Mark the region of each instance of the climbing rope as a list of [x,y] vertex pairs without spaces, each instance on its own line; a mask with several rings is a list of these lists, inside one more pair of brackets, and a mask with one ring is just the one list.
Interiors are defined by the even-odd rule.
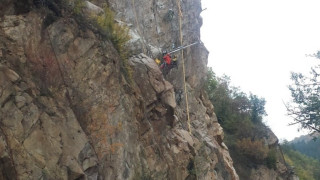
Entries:
[[[184,51],[182,48],[181,52],[182,66],[183,70],[184,90],[186,106],[187,116],[187,121],[189,133],[191,134],[191,132],[190,117],[189,112],[188,97],[186,83],[185,66],[183,53]],[[183,43],[182,28],[182,14],[181,9],[180,0],[177,0],[178,7],[179,21],[179,27],[180,41],[180,45],[184,44]]]
[[[188,97],[186,83],[186,77],[184,60],[183,51],[184,51],[182,48],[181,52],[181,56],[182,62],[184,86],[185,99],[186,105],[187,117],[187,121],[189,133],[191,136],[191,128],[189,112]],[[180,0],[176,0],[177,2],[179,14],[179,26],[180,42],[181,47],[183,43],[182,26],[182,14]],[[196,159],[194,159],[194,165],[196,180],[198,180],[197,167]]]

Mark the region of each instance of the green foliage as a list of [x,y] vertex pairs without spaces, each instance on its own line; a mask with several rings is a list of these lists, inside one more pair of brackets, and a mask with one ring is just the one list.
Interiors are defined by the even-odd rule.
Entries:
[[268,145],[265,145],[263,139],[266,135],[266,131],[268,131],[268,127],[262,123],[263,117],[267,115],[264,107],[266,102],[264,99],[252,94],[248,95],[236,87],[230,86],[230,78],[227,76],[217,77],[210,67],[207,75],[206,90],[210,100],[214,104],[216,114],[219,122],[223,128],[225,133],[225,142],[229,148],[231,157],[234,161],[234,165],[241,179],[248,179],[250,176],[250,172],[252,168],[256,167],[257,164],[266,165],[270,168],[275,168],[277,159],[276,151],[272,149],[269,149]]
[[263,142],[263,140],[252,140],[249,138],[245,138],[238,141],[236,145],[237,149],[239,149],[240,152],[246,156],[251,158],[253,161],[257,162],[261,162],[267,157],[268,153],[268,146],[266,146]]
[[74,2],[74,6],[73,11],[75,14],[80,15],[82,11],[82,9],[83,9],[85,5],[85,1],[83,0],[75,0]]
[[320,132],[320,79],[320,74],[319,70],[320,66],[315,66],[317,67],[311,68],[310,76],[306,76],[300,73],[292,73],[291,78],[294,84],[289,86],[290,92],[291,90],[292,102],[287,105],[287,110],[289,115],[293,117],[295,122],[291,124],[300,124],[302,129],[307,129],[313,132]]
[[94,26],[105,40],[110,40],[118,52],[121,59],[121,71],[124,73],[125,77],[130,84],[133,82],[132,74],[132,70],[130,66],[128,61],[129,53],[126,47],[127,42],[130,40],[129,30],[126,26],[116,22],[115,19],[114,12],[110,8],[105,5],[104,12],[97,15],[90,14],[89,17],[83,17],[82,11],[85,6],[85,0],[66,0],[65,4],[73,4],[73,10],[72,8],[73,13],[77,15],[80,20],[86,22],[88,18],[91,20],[88,23],[95,25]]
[[130,66],[128,61],[129,53],[126,47],[125,48],[126,43],[130,40],[129,29],[123,25],[116,23],[114,19],[114,14],[113,12],[110,8],[106,7],[104,9],[104,14],[99,15],[95,17],[94,18],[99,29],[101,33],[105,38],[110,39],[113,44],[117,50],[121,58],[122,62],[121,67],[129,83],[132,83],[132,70]]
[[123,58],[127,58],[128,54],[128,53],[125,48],[125,44],[129,41],[131,37],[129,35],[129,29],[123,25],[121,25],[115,22],[114,18],[114,14],[112,10],[110,8],[106,7],[104,9],[104,14],[98,15],[96,18],[97,25],[98,25],[103,35],[110,39],[115,46],[116,48]]
[[215,98],[215,92],[218,85],[217,77],[216,76],[211,67],[210,67],[207,73],[207,79],[205,87],[208,94],[209,99],[212,100]]
[[262,120],[263,116],[267,115],[264,107],[266,102],[264,99],[252,94],[248,97],[247,94],[241,91],[236,87],[230,86],[230,78],[226,76],[221,77],[217,77],[214,73],[210,67],[207,75],[206,90],[208,94],[210,101],[214,104],[215,108],[215,112],[220,123],[225,130],[231,132],[235,132],[239,127],[239,125],[244,125],[247,130],[251,131],[253,126],[252,123],[258,123],[262,124]]
[[282,144],[282,147],[284,155],[286,161],[289,165],[294,167],[294,172],[298,175],[300,180],[319,180],[320,178],[320,163],[319,161],[304,155],[299,152],[294,150],[288,143],[284,143],[286,144]]
[[304,136],[306,137],[299,140],[290,142],[290,144],[288,144],[291,148],[297,151],[310,157],[316,158],[316,159],[320,160],[320,140],[318,136],[316,140],[312,140],[311,137]]
[[259,98],[255,95],[250,94],[251,113],[251,118],[252,122],[257,123],[262,122],[262,116],[267,115],[264,107],[266,102],[264,98]]
[[266,164],[269,169],[276,169],[277,167],[276,168],[277,159],[276,150],[274,149],[270,149],[272,150],[269,150],[266,160]]

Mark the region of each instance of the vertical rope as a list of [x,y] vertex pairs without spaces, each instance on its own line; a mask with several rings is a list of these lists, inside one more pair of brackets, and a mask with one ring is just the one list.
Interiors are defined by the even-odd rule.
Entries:
[[[184,56],[183,55],[184,50],[182,48],[181,53],[182,64],[183,70],[184,90],[186,106],[187,116],[187,121],[189,133],[191,136],[191,127],[189,111],[188,98],[186,83],[185,70]],[[179,26],[180,42],[181,47],[183,44],[182,26],[182,16],[180,0],[176,0],[177,2],[179,13]],[[194,159],[194,165],[196,180],[198,180],[197,167],[196,163],[196,159]]]
[[[186,84],[185,69],[184,57],[183,53],[184,51],[182,48],[181,53],[182,64],[183,72],[183,76],[184,88],[185,100],[186,104],[187,118],[188,130],[190,134],[191,134],[191,132],[190,117],[189,112],[188,97]],[[180,42],[181,47],[183,44],[182,26],[182,15],[180,1],[181,0],[177,0],[178,7],[179,13],[179,26]]]

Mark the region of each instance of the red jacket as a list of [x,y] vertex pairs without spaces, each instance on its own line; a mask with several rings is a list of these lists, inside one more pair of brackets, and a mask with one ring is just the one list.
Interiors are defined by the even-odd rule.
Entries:
[[166,54],[163,58],[165,63],[170,65],[171,63],[171,58],[170,54]]

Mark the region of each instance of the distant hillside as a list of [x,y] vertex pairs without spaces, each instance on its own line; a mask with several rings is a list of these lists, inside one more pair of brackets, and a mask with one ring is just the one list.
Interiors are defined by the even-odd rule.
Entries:
[[286,141],[283,145],[282,143],[282,148],[286,162],[291,166],[294,167],[294,171],[298,176],[300,180],[319,180],[320,178],[320,164],[319,160],[316,160],[305,155],[297,151],[292,148],[292,145],[287,142]]
[[316,133],[312,135],[303,135],[295,138],[291,141],[290,142],[290,143],[294,143],[301,142],[301,141],[308,142],[312,140],[313,140],[318,137],[318,138],[320,137],[320,133]]
[[309,135],[307,135],[301,136],[297,138],[296,137],[293,141],[289,142],[289,146],[293,149],[302,153],[306,155],[317,159],[320,160],[320,136],[319,134],[311,136]]

